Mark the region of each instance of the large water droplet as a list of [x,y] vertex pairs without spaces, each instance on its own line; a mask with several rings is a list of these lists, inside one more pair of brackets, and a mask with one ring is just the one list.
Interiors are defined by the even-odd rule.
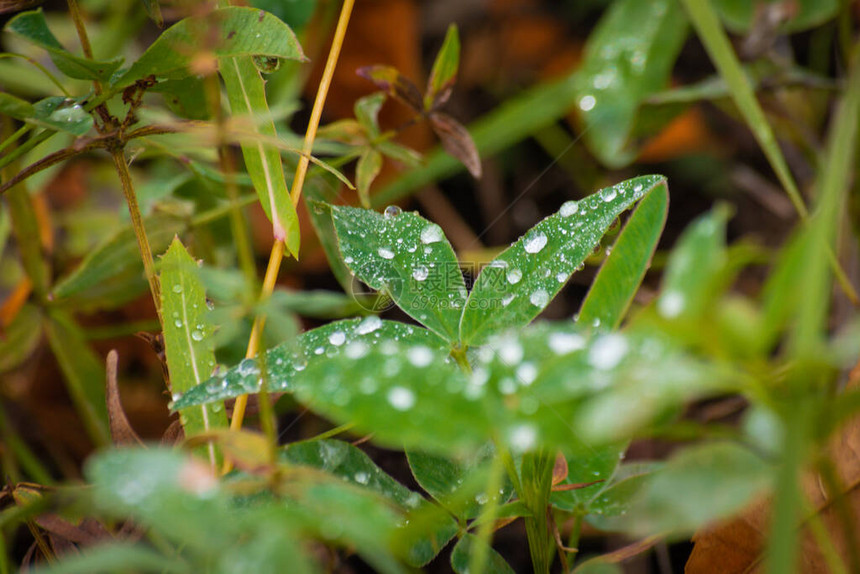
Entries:
[[524,243],[524,248],[526,252],[534,254],[540,252],[544,248],[547,243],[547,236],[542,233],[538,233],[527,238]]
[[507,271],[506,277],[507,281],[512,285],[518,283],[522,278],[522,271],[515,268]]
[[627,353],[628,345],[627,341],[622,335],[616,334],[608,334],[595,341],[590,350],[589,355],[589,363],[597,369],[604,370],[608,370],[617,366]]
[[407,352],[407,357],[411,364],[417,367],[425,367],[431,364],[433,359],[433,355],[431,349],[422,345],[410,348]]
[[204,335],[202,331],[198,330],[193,330],[191,334],[191,338],[195,341],[201,341],[204,339]]
[[662,293],[658,301],[657,306],[658,311],[663,317],[670,318],[676,317],[683,312],[685,305],[685,301],[683,295],[676,291],[667,291]]
[[421,231],[420,238],[423,244],[429,244],[441,241],[443,238],[443,233],[441,229],[438,225],[434,224],[429,224]]
[[392,219],[398,216],[402,213],[402,209],[395,205],[390,205],[385,208],[383,215],[385,219]]
[[362,320],[356,328],[356,333],[361,335],[365,335],[373,332],[382,327],[382,321],[377,315],[371,315]]
[[515,297],[515,295],[511,293],[504,296],[501,300],[502,306],[506,307],[512,302]]
[[561,355],[570,353],[585,347],[585,339],[580,335],[572,333],[551,333],[548,339],[548,347],[555,353]]
[[564,217],[569,217],[575,214],[579,211],[579,207],[578,202],[571,200],[562,204],[560,210],[560,214]]
[[333,345],[338,346],[343,345],[346,339],[346,334],[342,331],[339,330],[332,333],[329,337],[329,342]]
[[175,284],[172,288],[172,292],[178,294],[182,292],[182,286],[179,284]]
[[531,293],[529,298],[530,302],[537,307],[542,308],[546,306],[549,300],[549,295],[547,291],[543,289],[538,289]]
[[617,191],[613,188],[612,188],[605,190],[603,194],[602,193],[602,198],[604,202],[609,202],[615,199],[617,195]]
[[417,281],[422,281],[426,280],[429,275],[429,271],[427,267],[423,266],[419,266],[414,268],[412,273],[412,277]]
[[416,401],[414,393],[409,389],[399,386],[395,386],[390,389],[387,394],[387,398],[392,407],[400,411],[406,411],[413,407]]
[[395,255],[393,251],[386,247],[380,247],[377,251],[380,257],[388,260],[393,259]]
[[522,424],[512,427],[508,434],[508,440],[512,449],[516,452],[524,452],[534,447],[537,440],[537,431],[532,425],[526,424]]

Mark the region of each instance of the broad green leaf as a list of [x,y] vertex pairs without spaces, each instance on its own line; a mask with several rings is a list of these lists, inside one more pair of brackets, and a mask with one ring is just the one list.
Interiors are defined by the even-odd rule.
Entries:
[[728,517],[738,511],[768,487],[771,481],[772,470],[770,465],[748,449],[736,444],[725,442],[715,442],[685,449],[668,460],[665,467],[654,474],[644,487],[627,514],[626,529],[637,534],[683,534],[690,533],[710,522]]
[[306,183],[303,194],[309,218],[316,234],[325,253],[332,273],[345,292],[353,293],[352,285],[355,280],[351,272],[344,262],[338,246],[336,234],[330,211],[324,203],[333,201],[337,197],[339,187],[335,184],[330,176],[326,176],[312,179]]
[[[622,477],[617,477],[588,502],[587,510],[588,514],[586,518],[589,524],[601,530],[608,532],[624,531],[628,513],[644,487],[652,477],[653,468],[648,468],[649,464],[645,468],[635,468],[627,473]],[[634,467],[638,467],[641,465],[629,465]]]
[[62,370],[67,388],[86,431],[97,446],[109,444],[108,418],[105,399],[105,372],[100,360],[86,343],[85,334],[69,315],[59,310],[52,310],[44,323],[45,331],[51,348]]
[[[495,450],[491,443],[487,443],[478,453],[470,453],[468,458],[461,460],[448,458],[411,449],[406,452],[411,472],[419,485],[444,507],[461,520],[478,518],[488,499],[484,488],[488,478],[488,463],[495,455]],[[498,505],[508,502],[513,493],[513,486],[506,480],[499,493]]]
[[381,171],[383,159],[380,152],[372,148],[368,148],[360,156],[356,166],[356,186],[362,205],[366,207],[370,206],[370,188],[373,182]]
[[[276,240],[283,240],[290,253],[297,259],[300,242],[300,234],[298,216],[285,181],[280,153],[277,148],[258,140],[241,143],[247,171],[253,182],[263,208],[273,225],[273,232]],[[255,128],[261,136],[276,137],[277,133],[269,112],[265,91],[265,84],[250,56],[220,58],[219,71],[224,80],[233,116],[253,119],[259,116],[261,121],[253,121]]]
[[560,486],[601,481],[594,485],[583,488],[553,492],[550,498],[552,506],[569,512],[586,513],[589,501],[593,499],[595,495],[605,489],[608,481],[612,478],[623,457],[627,445],[622,443],[597,446],[582,450],[575,454],[566,456],[568,467],[568,476],[559,483]]
[[[116,234],[91,251],[75,270],[57,282],[51,295],[55,305],[76,309],[87,308],[101,308],[107,297],[114,305],[138,296],[146,287],[136,239],[131,228],[127,227]],[[145,225],[152,251],[160,252],[166,249],[173,237],[184,229],[186,224],[183,220],[171,216],[157,215],[145,219]]]
[[[161,270],[160,274],[164,343],[170,378],[170,390],[175,393],[182,393],[208,379],[215,365],[215,359],[212,329],[206,317],[207,308],[205,290],[196,272],[198,267],[177,237],[161,259]],[[180,412],[181,420],[186,436],[191,436],[227,426],[227,419],[222,402],[216,402]],[[220,459],[213,443],[200,448],[215,469]]]
[[317,0],[303,0],[299,2],[294,1],[272,0],[252,0],[249,4],[253,7],[271,12],[294,29],[301,29],[310,21],[316,9],[318,4]]
[[[305,465],[320,469],[345,480],[353,485],[373,491],[393,501],[407,511],[411,511],[430,505],[424,498],[402,485],[380,468],[361,450],[347,442],[332,440],[316,440],[294,443],[281,450],[281,459],[297,465]],[[405,534],[409,560],[416,567],[424,565],[432,559],[458,531],[457,523],[449,515],[442,515],[439,520],[428,521],[424,531],[414,527]]]
[[747,32],[755,27],[757,13],[761,11],[770,11],[783,16],[780,20],[779,30],[785,33],[794,32],[816,27],[834,17],[838,12],[840,4],[838,0],[800,0],[789,5],[773,0],[767,0],[756,2],[750,2],[746,0],[712,0],[712,4],[728,28],[735,32]]
[[331,206],[332,217],[344,262],[359,279],[371,287],[386,292],[401,309],[449,342],[456,342],[459,323],[467,293],[464,280],[454,251],[438,225],[429,222],[415,213],[402,212],[396,207],[388,208],[385,215],[370,210],[341,206]]
[[30,304],[25,304],[18,312],[10,324],[0,331],[0,373],[9,372],[27,359],[36,348],[42,337],[42,314],[37,306]]
[[725,242],[726,223],[730,214],[729,210],[725,206],[715,209],[699,218],[687,228],[679,239],[671,254],[664,275],[657,307],[659,314],[668,319],[683,318],[692,321],[698,321],[711,306],[718,287],[717,282],[721,271],[726,264],[727,258]]
[[[475,547],[482,544],[486,544],[472,534],[466,533],[457,543],[452,550],[451,559],[451,565],[454,571],[458,574],[468,574],[470,560]],[[483,572],[490,574],[514,574],[514,571],[501,555],[490,547],[487,548],[488,554],[488,559]]]
[[525,326],[540,313],[562,288],[572,274],[599,243],[602,236],[618,216],[656,186],[664,183],[665,179],[661,176],[652,175],[635,178],[602,190],[578,202],[572,201],[564,204],[559,212],[541,221],[482,270],[468,299],[460,326],[460,337],[462,342],[469,345],[480,344],[491,334],[505,328]]
[[293,464],[309,466],[320,469],[340,478],[358,487],[371,490],[395,502],[405,508],[416,508],[425,501],[421,496],[405,487],[376,465],[370,457],[358,448],[347,442],[336,440],[311,440],[294,443],[286,446],[280,452],[280,460]]
[[0,92],[0,112],[15,119],[22,120],[32,117],[35,113],[35,108],[31,103],[6,92]]
[[424,110],[431,110],[445,103],[449,97],[456,79],[459,65],[460,45],[457,26],[452,23],[448,29],[442,46],[435,59],[431,73],[428,79],[428,84],[424,99]]
[[175,79],[192,75],[190,68],[196,57],[216,57],[220,59],[258,55],[302,61],[306,59],[292,30],[278,18],[264,11],[242,7],[228,7],[215,10],[202,17],[191,17],[184,19],[167,29],[122,76],[114,82],[112,87],[118,90],[150,75]]
[[168,556],[144,544],[125,542],[106,542],[63,557],[61,561],[28,570],[33,574],[91,574],[101,572],[162,572],[166,574],[190,574],[194,571],[189,564],[178,556]]
[[77,136],[85,135],[94,126],[94,121],[91,115],[80,105],[74,100],[61,97],[48,97],[33,104],[34,114],[28,121],[35,124],[70,133]]
[[162,81],[153,86],[149,91],[162,94],[166,105],[172,112],[183,118],[195,120],[207,120],[210,116],[203,83],[199,78],[192,77]]
[[628,143],[639,107],[648,96],[665,88],[676,58],[687,35],[688,28],[684,12],[675,0],[620,0],[610,6],[589,38],[577,82],[577,99],[583,122],[589,128],[583,133],[586,143],[599,160],[610,167],[621,167],[634,159],[636,152],[630,149]]
[[72,55],[63,47],[50,30],[47,25],[44,14],[41,9],[20,13],[7,23],[6,29],[21,36],[36,45],[46,50],[53,62],[61,72],[71,78],[87,80],[107,81],[122,63],[122,59],[116,59],[108,61],[98,61]]
[[619,326],[649,266],[667,218],[669,196],[667,187],[664,183],[653,188],[646,194],[633,213],[615,243],[609,256],[602,266],[589,291],[581,307],[578,320],[587,325],[599,324],[602,329],[611,330]]

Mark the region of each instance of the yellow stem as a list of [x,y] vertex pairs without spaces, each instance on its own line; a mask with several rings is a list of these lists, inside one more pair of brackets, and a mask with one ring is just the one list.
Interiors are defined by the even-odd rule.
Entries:
[[[320,82],[303,145],[303,153],[300,157],[291,191],[291,199],[296,206],[300,197],[309,162],[309,156],[312,149],[324,105],[333,74],[341,49],[353,6],[355,0],[345,0],[342,6],[338,22],[322,78]],[[284,252],[284,242],[276,241],[272,248],[268,265],[261,292],[260,300],[265,301],[273,291]],[[260,340],[265,322],[265,316],[261,315],[255,319],[246,353],[246,359],[258,355]],[[247,395],[241,395],[236,400],[231,421],[231,430],[241,430],[248,399]],[[223,471],[228,472],[232,467],[228,460]]]

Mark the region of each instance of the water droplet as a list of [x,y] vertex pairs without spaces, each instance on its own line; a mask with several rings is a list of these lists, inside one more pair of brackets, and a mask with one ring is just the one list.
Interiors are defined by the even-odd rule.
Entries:
[[644,186],[640,183],[639,183],[634,186],[633,191],[638,193],[638,192],[642,191],[643,187]]
[[399,386],[395,386],[390,389],[387,394],[387,399],[393,408],[400,411],[406,411],[413,407],[416,401],[416,398],[413,392],[409,389]]
[[662,293],[658,301],[657,306],[658,311],[664,318],[675,318],[683,312],[685,305],[685,301],[683,295],[676,291],[667,291]]
[[501,343],[498,349],[500,359],[507,365],[511,365],[521,362],[523,355],[523,348],[515,339],[506,338]]
[[354,261],[353,257],[349,256],[348,256],[344,258],[344,263],[349,264],[353,263]]
[[425,367],[431,364],[433,360],[433,354],[430,348],[421,345],[410,348],[407,352],[407,358],[415,367]]
[[382,327],[382,321],[377,315],[371,315],[362,320],[356,328],[355,333],[362,335],[366,335],[373,332]]
[[366,355],[369,351],[369,346],[362,341],[358,340],[359,341],[352,341],[349,343],[347,345],[344,352],[347,357],[353,359],[357,359],[362,357]]
[[368,473],[363,471],[358,471],[354,476],[354,480],[358,483],[364,485],[368,484],[370,477]]
[[417,281],[422,281],[426,280],[429,275],[429,271],[427,267],[423,266],[419,266],[414,268],[412,273],[412,277]]
[[380,247],[377,251],[380,257],[388,260],[393,259],[395,255],[393,251],[386,247]]
[[602,198],[604,202],[609,202],[615,199],[617,195],[617,191],[613,188],[608,188],[610,189],[605,190],[603,194],[602,193]]
[[527,238],[524,243],[525,252],[534,254],[540,252],[544,248],[547,243],[547,236],[542,233],[538,233]]
[[181,320],[177,319],[174,322],[175,327],[180,328],[183,326],[183,322]]
[[549,300],[549,295],[547,291],[543,289],[538,289],[531,293],[529,298],[530,302],[537,307],[542,308],[546,306]]
[[385,219],[392,219],[398,216],[402,213],[402,209],[395,205],[390,205],[385,208],[383,215]]
[[566,282],[568,278],[568,274],[564,272],[559,272],[556,276],[556,280],[560,283],[564,283]]
[[441,229],[438,225],[434,224],[429,224],[422,230],[420,236],[421,242],[425,244],[429,244],[441,241],[443,238],[443,233]]
[[562,204],[560,210],[560,214],[564,217],[569,217],[575,214],[579,211],[579,206],[577,201],[570,200]]
[[517,388],[517,385],[515,380],[509,377],[506,377],[499,381],[498,386],[499,392],[505,395],[510,395],[516,392]]
[[182,292],[182,286],[179,284],[175,284],[172,288],[172,292],[178,294]]
[[548,339],[548,347],[555,353],[561,355],[567,354],[581,349],[585,347],[585,339],[580,335],[572,333],[551,333]]
[[595,97],[592,95],[587,95],[582,97],[579,101],[579,106],[581,110],[587,112],[591,110],[595,107],[596,101]]
[[514,300],[515,296],[515,295],[511,293],[506,295],[501,299],[502,307],[506,307]]
[[191,334],[191,338],[195,341],[201,341],[204,339],[204,335],[202,331],[198,330],[193,330]]
[[316,355],[320,355],[324,353],[325,349],[322,345],[314,349],[314,354]]
[[516,369],[516,375],[522,384],[528,386],[534,381],[537,376],[537,368],[532,362],[524,362]]
[[486,493],[478,493],[475,497],[475,501],[479,504],[483,505],[487,503],[489,499]]
[[513,450],[517,452],[524,452],[534,447],[537,440],[537,431],[532,425],[522,424],[511,428],[508,434],[508,440]]
[[519,282],[522,278],[522,271],[518,269],[514,268],[509,270],[506,275],[506,278],[509,284],[515,284]]
[[612,369],[620,363],[626,354],[628,349],[628,344],[625,338],[621,335],[612,333],[601,337],[594,342],[589,352],[589,362],[595,369],[606,370]]
[[329,342],[333,345],[338,346],[343,345],[346,339],[346,335],[343,331],[337,330],[331,334],[328,338]]

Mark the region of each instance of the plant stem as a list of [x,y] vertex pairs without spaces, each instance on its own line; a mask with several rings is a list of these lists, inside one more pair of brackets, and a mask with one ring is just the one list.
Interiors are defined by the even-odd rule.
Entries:
[[520,496],[532,515],[525,518],[525,523],[530,553],[535,574],[549,574],[553,558],[554,539],[549,529],[549,520],[547,515],[552,478],[552,473],[555,457],[547,451],[541,450],[533,453],[524,454],[521,467],[522,481],[522,490]]
[[146,233],[129,170],[123,152],[121,148],[111,149],[111,155],[120,180],[128,207],[133,228],[143,263],[145,273],[156,310],[161,321],[161,300],[160,283],[155,271],[155,267],[151,249]]
[[[302,155],[299,160],[291,191],[291,199],[294,205],[298,204],[308,167],[310,154],[331,80],[339,55],[353,6],[355,0],[344,0],[330,51],[318,90],[304,142]],[[275,241],[270,254],[269,262],[261,291],[260,301],[265,301],[273,291],[285,248],[283,241]],[[254,322],[246,353],[246,358],[252,358],[258,354],[261,335],[265,322],[265,316],[258,316]],[[241,428],[247,404],[247,395],[242,395],[236,399],[230,428],[235,431]]]
[[486,489],[487,502],[481,512],[479,519],[479,525],[477,533],[478,544],[475,544],[470,558],[468,571],[473,574],[482,574],[485,568],[499,504],[499,493],[502,483],[504,468],[503,458],[498,454],[493,457]]

